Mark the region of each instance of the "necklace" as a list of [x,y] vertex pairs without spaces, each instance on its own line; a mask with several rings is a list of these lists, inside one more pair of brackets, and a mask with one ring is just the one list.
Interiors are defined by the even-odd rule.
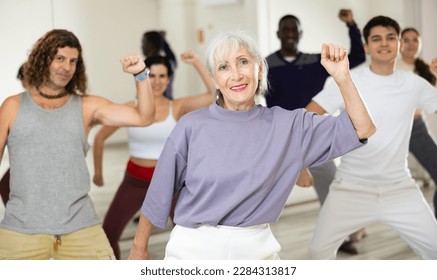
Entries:
[[56,95],[50,95],[43,93],[38,87],[36,88],[40,96],[44,97],[42,98],[51,99],[58,99],[63,97],[69,94],[67,91],[64,91]]

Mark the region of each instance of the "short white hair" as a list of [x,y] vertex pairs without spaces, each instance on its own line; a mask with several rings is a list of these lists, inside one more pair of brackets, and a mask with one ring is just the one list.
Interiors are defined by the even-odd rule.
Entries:
[[256,95],[265,95],[268,89],[268,82],[267,78],[268,68],[266,60],[261,54],[259,50],[258,45],[249,35],[242,31],[227,31],[219,34],[210,41],[206,53],[206,67],[211,74],[214,74],[217,68],[216,62],[222,60],[222,58],[226,57],[229,52],[237,52],[241,47],[245,48],[258,66],[262,69],[256,93]]

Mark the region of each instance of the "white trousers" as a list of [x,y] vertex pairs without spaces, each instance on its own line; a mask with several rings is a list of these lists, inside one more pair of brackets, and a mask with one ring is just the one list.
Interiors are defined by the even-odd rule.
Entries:
[[389,226],[397,232],[402,239],[406,241],[416,254],[424,259],[437,259],[437,222],[419,187],[413,180],[407,180],[394,185],[369,186],[350,182],[340,179],[335,179],[331,185],[327,199],[321,209],[316,225],[313,238],[310,244],[310,253],[313,259],[335,259],[339,246],[348,235],[374,222],[380,222]]
[[251,260],[274,259],[279,259],[278,253],[281,249],[281,247],[273,235],[268,224],[264,224],[250,227],[240,227],[218,226],[203,225],[196,228],[189,228],[176,225],[170,234],[170,238],[166,247],[165,260]]

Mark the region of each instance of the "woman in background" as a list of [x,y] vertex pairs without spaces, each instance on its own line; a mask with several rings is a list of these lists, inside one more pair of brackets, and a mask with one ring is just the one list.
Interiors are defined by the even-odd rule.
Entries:
[[[396,69],[403,70],[412,71],[425,79],[436,87],[437,58],[433,59],[431,65],[427,64],[424,60],[419,57],[421,49],[421,40],[419,32],[415,28],[409,27],[401,31],[401,35],[400,56],[396,63]],[[427,126],[422,114],[422,110],[419,108],[415,113],[412,132],[409,147],[410,152],[414,155],[417,160],[428,173],[434,182],[437,183],[437,145]],[[437,192],[435,192],[433,202],[435,215],[437,219]]]

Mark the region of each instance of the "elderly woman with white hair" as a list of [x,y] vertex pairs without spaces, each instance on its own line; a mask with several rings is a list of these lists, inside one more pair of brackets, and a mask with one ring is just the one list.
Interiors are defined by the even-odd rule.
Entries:
[[270,230],[269,223],[277,221],[300,172],[303,168],[322,164],[363,145],[376,129],[371,117],[350,76],[347,56],[344,49],[332,44],[322,46],[322,64],[333,77],[340,89],[346,105],[345,110],[338,116],[320,116],[301,109],[290,111],[278,107],[268,108],[255,104],[255,96],[264,94],[267,89],[267,66],[254,40],[242,32],[226,32],[220,34],[210,43],[207,54],[207,66],[216,87],[217,103],[187,114],[178,123],[168,139],[159,160],[148,192],[141,209],[141,215],[129,259],[149,259],[148,242],[153,227],[166,228],[173,197],[179,195],[173,219],[175,224],[166,248],[165,259],[278,259],[281,247]]

